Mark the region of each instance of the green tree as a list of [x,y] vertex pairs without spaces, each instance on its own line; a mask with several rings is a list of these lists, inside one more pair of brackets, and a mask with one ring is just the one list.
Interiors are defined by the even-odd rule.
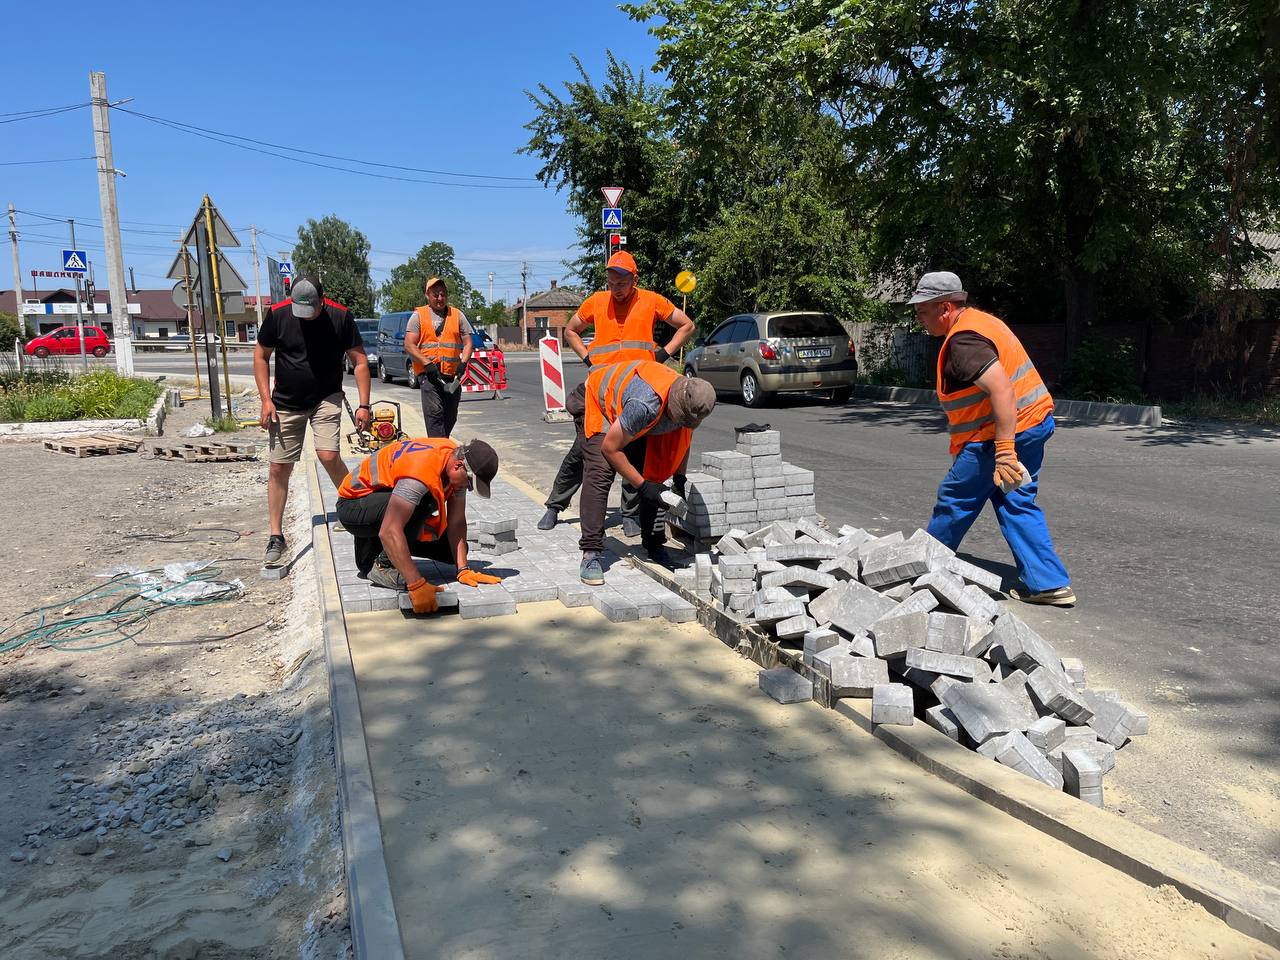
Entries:
[[508,308],[503,300],[496,300],[493,304],[481,306],[469,314],[469,318],[474,326],[478,327],[492,325],[492,324],[505,325],[509,323],[508,316]]
[[16,314],[0,311],[0,350],[12,351],[15,342],[19,339],[20,328]]
[[320,277],[326,297],[344,305],[356,316],[371,317],[374,312],[374,300],[369,261],[370,243],[363,233],[332,213],[319,220],[311,219],[298,228],[298,241],[293,252],[296,276],[312,272]]
[[576,57],[572,59],[579,78],[565,83],[564,97],[540,83],[537,93],[525,91],[537,113],[525,127],[532,135],[520,152],[538,157],[544,163],[536,176],[546,185],[568,192],[567,208],[580,219],[577,231],[582,254],[571,266],[589,289],[603,289],[607,239],[599,219],[603,202],[601,186],[624,186],[625,231],[630,252],[636,257],[643,286],[672,294],[675,274],[687,264],[688,240],[684,226],[689,209],[681,193],[677,150],[662,119],[666,93],[608,52],[605,80],[597,87]]
[[440,277],[448,285],[451,303],[469,314],[483,305],[483,298],[473,287],[454,262],[455,253],[451,245],[438,241],[426,243],[410,260],[395,267],[379,292],[380,300],[387,311],[410,310],[425,304],[425,282],[432,277]]

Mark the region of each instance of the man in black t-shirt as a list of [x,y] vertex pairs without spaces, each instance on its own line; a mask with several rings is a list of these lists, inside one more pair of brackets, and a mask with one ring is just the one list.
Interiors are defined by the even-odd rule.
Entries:
[[[264,562],[269,566],[280,563],[286,547],[282,526],[290,476],[301,452],[308,423],[311,427],[318,460],[337,487],[348,474],[339,446],[341,420],[343,363],[344,356],[351,359],[361,403],[355,413],[357,429],[366,429],[370,419],[370,374],[362,339],[348,308],[324,298],[319,278],[304,275],[293,284],[290,299],[273,306],[260,327],[254,358],[254,377],[262,401],[260,422],[269,432],[268,508],[271,527]],[[275,389],[269,389],[269,360],[275,353]]]

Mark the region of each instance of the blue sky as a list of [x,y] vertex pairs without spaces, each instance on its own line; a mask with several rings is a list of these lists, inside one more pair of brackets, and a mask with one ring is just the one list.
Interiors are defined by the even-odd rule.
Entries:
[[[110,100],[132,97],[127,109],[261,140],[347,157],[442,171],[533,178],[536,160],[516,155],[534,111],[524,92],[543,81],[556,90],[573,75],[572,54],[600,78],[607,48],[639,69],[651,64],[656,41],[608,2],[340,3],[325,1],[311,4],[228,3],[208,8],[137,3],[12,4],[5,14],[6,50],[0,61],[0,114],[87,102],[89,70],[106,71]],[[500,181],[534,189],[495,189],[398,182],[312,167],[204,140],[113,109],[114,162],[128,177],[117,181],[126,265],[134,267],[139,287],[162,287],[177,237],[207,191],[247,248],[231,256],[252,287],[248,225],[292,241],[302,221],[334,212],[362,230],[371,241],[374,282],[429,240],[452,244],[461,268],[483,292],[493,271],[495,299],[518,297],[520,260],[529,260],[531,293],[564,276],[575,234],[561,195],[528,181]],[[23,165],[12,162],[82,157],[93,154],[91,114],[87,108],[0,126],[0,210],[12,201],[19,213],[25,286],[33,269],[56,269],[67,226],[33,216],[76,217],[78,245],[102,257],[97,187],[93,161]],[[271,255],[289,244],[268,236],[260,240]],[[0,259],[0,286],[11,287],[7,255]],[[391,175],[438,180],[426,174],[386,170]]]

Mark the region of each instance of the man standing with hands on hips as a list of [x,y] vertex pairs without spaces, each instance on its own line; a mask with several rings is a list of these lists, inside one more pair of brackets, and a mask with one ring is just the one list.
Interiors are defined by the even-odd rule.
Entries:
[[407,325],[404,341],[405,352],[412,358],[414,371],[420,381],[422,408],[428,437],[449,437],[456,423],[460,398],[461,375],[473,352],[472,327],[462,311],[449,305],[447,283],[439,277],[432,277],[425,282],[427,305],[416,308]]
[[1046,520],[1036,501],[1045,444],[1054,433],[1053,399],[1017,336],[997,317],[966,305],[967,296],[957,275],[950,272],[925,273],[908,303],[914,306],[917,318],[930,335],[944,338],[937,362],[937,395],[948,420],[953,464],[940,486],[928,533],[955,550],[987,502],[993,504],[999,526],[1012,552],[1025,588],[1012,591],[1014,597],[1028,603],[1068,606],[1077,602],[1065,567],[1055,550]]
[[[320,279],[305,274],[292,285],[291,298],[273,306],[260,327],[254,354],[254,378],[261,401],[260,424],[268,430],[269,444],[268,502],[270,533],[264,559],[266,566],[278,565],[287,550],[282,525],[291,472],[300,458],[307,427],[311,426],[318,461],[338,487],[348,472],[339,452],[344,354],[352,362],[360,403],[354,414],[357,429],[366,429],[370,421],[370,374],[362,339],[348,308],[324,298]],[[274,390],[271,386],[269,360],[275,354]]]

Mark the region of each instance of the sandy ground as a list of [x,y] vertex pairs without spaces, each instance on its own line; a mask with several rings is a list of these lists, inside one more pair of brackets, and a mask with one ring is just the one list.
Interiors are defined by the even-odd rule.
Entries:
[[[341,958],[350,954],[334,777],[330,720],[304,474],[296,472],[287,527],[291,544],[301,545],[290,578],[273,582],[258,577],[266,527],[264,462],[190,464],[154,460],[141,454],[77,459],[48,452],[35,442],[0,445],[8,479],[22,478],[23,495],[0,500],[0,550],[10,575],[0,579],[0,610],[6,623],[34,606],[63,601],[101,582],[93,575],[123,563],[147,569],[175,561],[215,559],[222,579],[243,581],[240,599],[164,612],[133,640],[86,653],[30,646],[0,656],[0,766],[5,772],[0,808],[0,949],[5,958],[111,957],[115,960],[242,958]],[[207,404],[172,412],[167,438],[207,415]]]
[[392,880],[409,957],[475,960],[568,957],[1127,958],[1276,958],[1279,953],[1241,935],[1168,889],[1151,889],[1053,840],[916,768],[838,715],[809,704],[780,707],[757,690],[757,669],[695,626],[649,622],[609,625],[595,611],[550,604],[522,606],[519,617],[422,622],[389,612],[348,617]]

